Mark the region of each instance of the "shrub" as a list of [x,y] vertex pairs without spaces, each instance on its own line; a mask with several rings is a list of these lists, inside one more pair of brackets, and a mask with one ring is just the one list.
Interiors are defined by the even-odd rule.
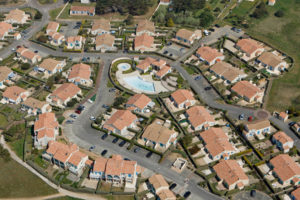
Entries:
[[40,35],[42,36],[39,36],[37,40],[40,42],[45,43],[47,43],[48,39],[48,37],[44,35]]
[[21,65],[21,69],[24,70],[28,70],[30,68],[30,64],[29,63],[25,63]]
[[37,12],[34,17],[34,19],[38,20],[42,18],[42,15],[40,11],[37,11]]
[[283,17],[284,16],[284,12],[282,10],[278,10],[277,13],[276,11],[274,15],[277,17]]

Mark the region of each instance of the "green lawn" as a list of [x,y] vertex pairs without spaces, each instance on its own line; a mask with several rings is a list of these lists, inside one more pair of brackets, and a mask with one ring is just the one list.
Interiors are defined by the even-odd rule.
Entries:
[[58,0],[38,0],[40,4],[49,4],[54,3]]
[[62,7],[54,9],[49,11],[49,14],[51,18],[51,20],[55,20],[57,16],[63,8],[63,5]]
[[2,114],[0,114],[0,127],[2,127],[2,128],[7,126],[8,124],[8,122],[6,116]]
[[[255,20],[253,26],[252,24],[247,32],[251,35],[261,40],[266,42],[274,47],[279,49],[288,55],[294,58],[295,64],[289,72],[274,80],[269,96],[267,104],[267,109],[272,110],[284,110],[293,105],[298,110],[300,110],[300,89],[300,55],[299,51],[300,43],[300,0],[288,0],[284,1],[276,1],[276,4],[272,7],[268,6],[269,16],[261,20]],[[274,14],[278,10],[284,10],[284,16],[280,18],[275,17]]]
[[39,178],[28,170],[16,162],[12,160],[8,162],[4,162],[1,158],[0,160],[1,171],[0,176],[0,198],[19,198],[23,197],[24,198],[41,196],[52,195],[58,192],[52,188],[45,183]]
[[[299,51],[300,43],[300,0],[288,0],[284,1],[276,1],[275,6],[266,6],[268,10],[268,16],[262,19],[258,19],[250,18],[249,15],[243,16],[249,27],[245,30],[249,35],[262,41],[292,57],[295,62],[294,66],[286,73],[273,81],[267,104],[267,109],[271,111],[275,110],[282,111],[291,106],[295,107],[298,110],[300,110],[300,80],[300,55]],[[250,7],[251,2],[243,2],[240,6],[233,10],[233,13],[239,15],[243,15]],[[274,16],[274,13],[279,10],[284,11],[284,16],[280,18]],[[227,22],[231,22],[229,18]]]
[[237,15],[241,17],[245,16],[247,15],[249,11],[251,11],[253,7],[254,7],[258,0],[256,0],[252,2],[250,1],[242,1],[238,6],[233,9],[231,15]]
[[22,159],[23,158],[24,142],[24,138],[20,138],[22,139],[19,139],[10,143],[11,146],[13,151],[17,154],[18,157]]
[[63,196],[65,197],[60,197],[48,199],[46,200],[83,200],[81,199],[68,196]]

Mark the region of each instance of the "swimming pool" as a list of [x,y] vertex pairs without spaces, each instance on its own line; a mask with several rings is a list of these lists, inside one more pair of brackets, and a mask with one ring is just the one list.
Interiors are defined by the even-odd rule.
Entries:
[[154,84],[150,82],[146,81],[141,78],[137,76],[132,76],[130,77],[126,77],[122,79],[130,86],[138,90],[145,92],[155,92]]
[[119,65],[117,66],[119,70],[125,71],[130,69],[131,67],[132,66],[128,63],[119,63],[121,64],[117,64]]

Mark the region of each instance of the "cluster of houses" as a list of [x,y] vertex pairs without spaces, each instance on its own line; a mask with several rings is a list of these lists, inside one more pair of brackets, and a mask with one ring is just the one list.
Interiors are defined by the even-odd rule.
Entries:
[[22,25],[26,23],[30,20],[30,15],[27,14],[23,11],[18,9],[14,9],[14,10],[9,11],[9,13],[5,14],[4,20],[1,22],[0,23],[0,40],[5,40],[5,37],[9,36],[13,36],[13,38],[17,40],[21,38],[21,34],[20,33],[15,31],[18,25]]
[[155,59],[151,57],[148,57],[143,60],[139,61],[139,63],[134,67],[142,73],[147,73],[148,71],[152,71],[155,76],[160,79],[161,79],[166,75],[172,71],[172,68],[168,65],[166,61],[162,59]]

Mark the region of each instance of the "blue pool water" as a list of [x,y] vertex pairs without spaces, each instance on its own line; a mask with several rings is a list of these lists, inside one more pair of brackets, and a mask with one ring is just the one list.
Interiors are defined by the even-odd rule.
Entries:
[[125,77],[124,80],[127,84],[136,89],[141,91],[148,92],[155,92],[154,84],[150,82],[146,81],[145,81],[141,78],[137,76],[133,76],[129,77]]
[[119,65],[117,66],[120,70],[125,71],[130,69],[131,65],[127,63],[119,63],[121,64],[117,64]]

